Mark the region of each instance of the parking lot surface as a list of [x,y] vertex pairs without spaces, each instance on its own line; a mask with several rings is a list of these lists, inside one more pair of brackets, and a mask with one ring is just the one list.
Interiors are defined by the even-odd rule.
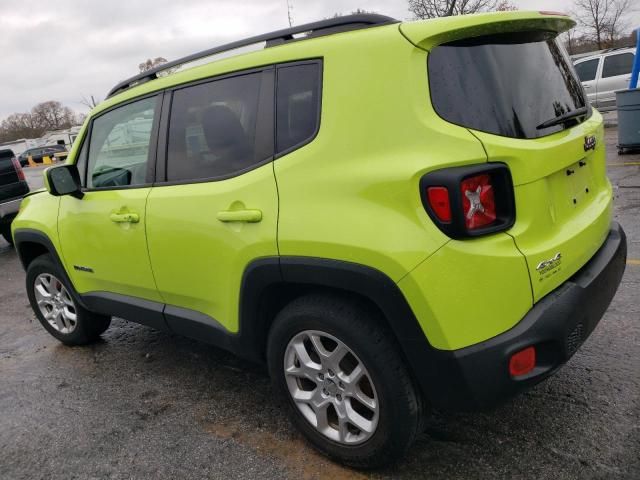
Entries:
[[[67,348],[48,335],[34,317],[25,294],[24,275],[15,252],[0,238],[0,479],[43,478],[368,478],[529,478],[533,479],[640,478],[640,155],[617,156],[615,128],[607,130],[609,173],[615,189],[615,216],[628,234],[629,258],[623,282],[603,321],[573,359],[554,377],[492,412],[469,414],[447,414],[436,412],[402,464],[376,472],[359,472],[335,465],[309,448],[288,422],[283,406],[275,400],[265,369],[239,361],[225,352],[200,343],[115,319],[100,343],[86,347]],[[41,186],[41,168],[26,170],[33,189]]]

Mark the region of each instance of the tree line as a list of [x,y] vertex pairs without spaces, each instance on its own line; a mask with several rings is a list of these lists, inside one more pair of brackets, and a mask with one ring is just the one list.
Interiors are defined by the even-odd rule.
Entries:
[[78,114],[58,101],[47,101],[35,105],[29,112],[21,113],[14,113],[10,115],[0,123],[0,142],[10,141],[24,138],[31,139],[41,137],[46,131],[64,129],[80,124],[84,121],[85,114]]

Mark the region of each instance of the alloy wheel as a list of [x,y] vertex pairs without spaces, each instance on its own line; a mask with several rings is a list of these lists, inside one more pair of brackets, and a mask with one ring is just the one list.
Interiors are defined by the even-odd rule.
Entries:
[[365,365],[346,344],[328,333],[315,330],[306,330],[297,334],[289,341],[284,358],[284,373],[289,392],[297,408],[310,424],[319,432],[328,438],[338,443],[351,445],[363,443],[375,433],[379,416],[379,402],[373,382]]
[[77,325],[77,311],[74,303],[69,293],[60,280],[53,275],[48,273],[42,273],[35,278],[34,285],[34,290],[36,302],[41,313],[52,328],[63,334],[69,334],[73,332]]

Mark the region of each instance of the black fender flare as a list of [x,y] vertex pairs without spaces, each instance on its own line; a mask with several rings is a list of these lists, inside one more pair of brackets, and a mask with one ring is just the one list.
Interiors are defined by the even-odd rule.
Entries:
[[[51,239],[44,233],[38,230],[33,229],[19,228],[14,231],[14,238],[15,248],[24,270],[26,271],[30,262],[42,253],[45,252],[50,255],[67,283],[71,288],[71,294],[74,298],[83,308],[87,308],[86,302],[84,302],[82,298],[77,292]],[[34,256],[28,245],[38,245],[43,248]]]
[[430,398],[429,390],[438,377],[439,351],[431,346],[406,299],[397,284],[385,274],[376,269],[359,264],[338,260],[309,257],[282,256],[255,260],[246,268],[242,282],[239,311],[240,333],[238,340],[244,344],[242,350],[249,351],[256,356],[255,360],[263,360],[262,354],[266,340],[268,326],[261,325],[261,295],[271,287],[280,284],[285,288],[290,286],[325,287],[349,293],[354,293],[372,302],[383,314],[400,347],[401,351],[423,394]]

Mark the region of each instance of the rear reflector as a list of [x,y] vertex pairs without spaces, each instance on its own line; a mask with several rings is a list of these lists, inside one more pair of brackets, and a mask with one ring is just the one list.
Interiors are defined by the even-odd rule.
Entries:
[[437,186],[427,188],[427,193],[428,201],[434,213],[441,222],[451,222],[451,210],[448,191],[447,187]]
[[509,361],[509,372],[511,376],[515,377],[524,375],[530,372],[535,368],[536,360],[536,354],[535,347],[530,346],[512,355]]
[[487,174],[482,174],[464,179],[461,183],[462,205],[465,218],[466,229],[471,230],[486,226],[492,223],[496,220],[496,205],[493,186],[491,182],[491,177]]
[[11,161],[12,161],[13,166],[20,181],[25,181],[25,176],[21,166],[19,162],[16,158],[17,157],[12,157]]

